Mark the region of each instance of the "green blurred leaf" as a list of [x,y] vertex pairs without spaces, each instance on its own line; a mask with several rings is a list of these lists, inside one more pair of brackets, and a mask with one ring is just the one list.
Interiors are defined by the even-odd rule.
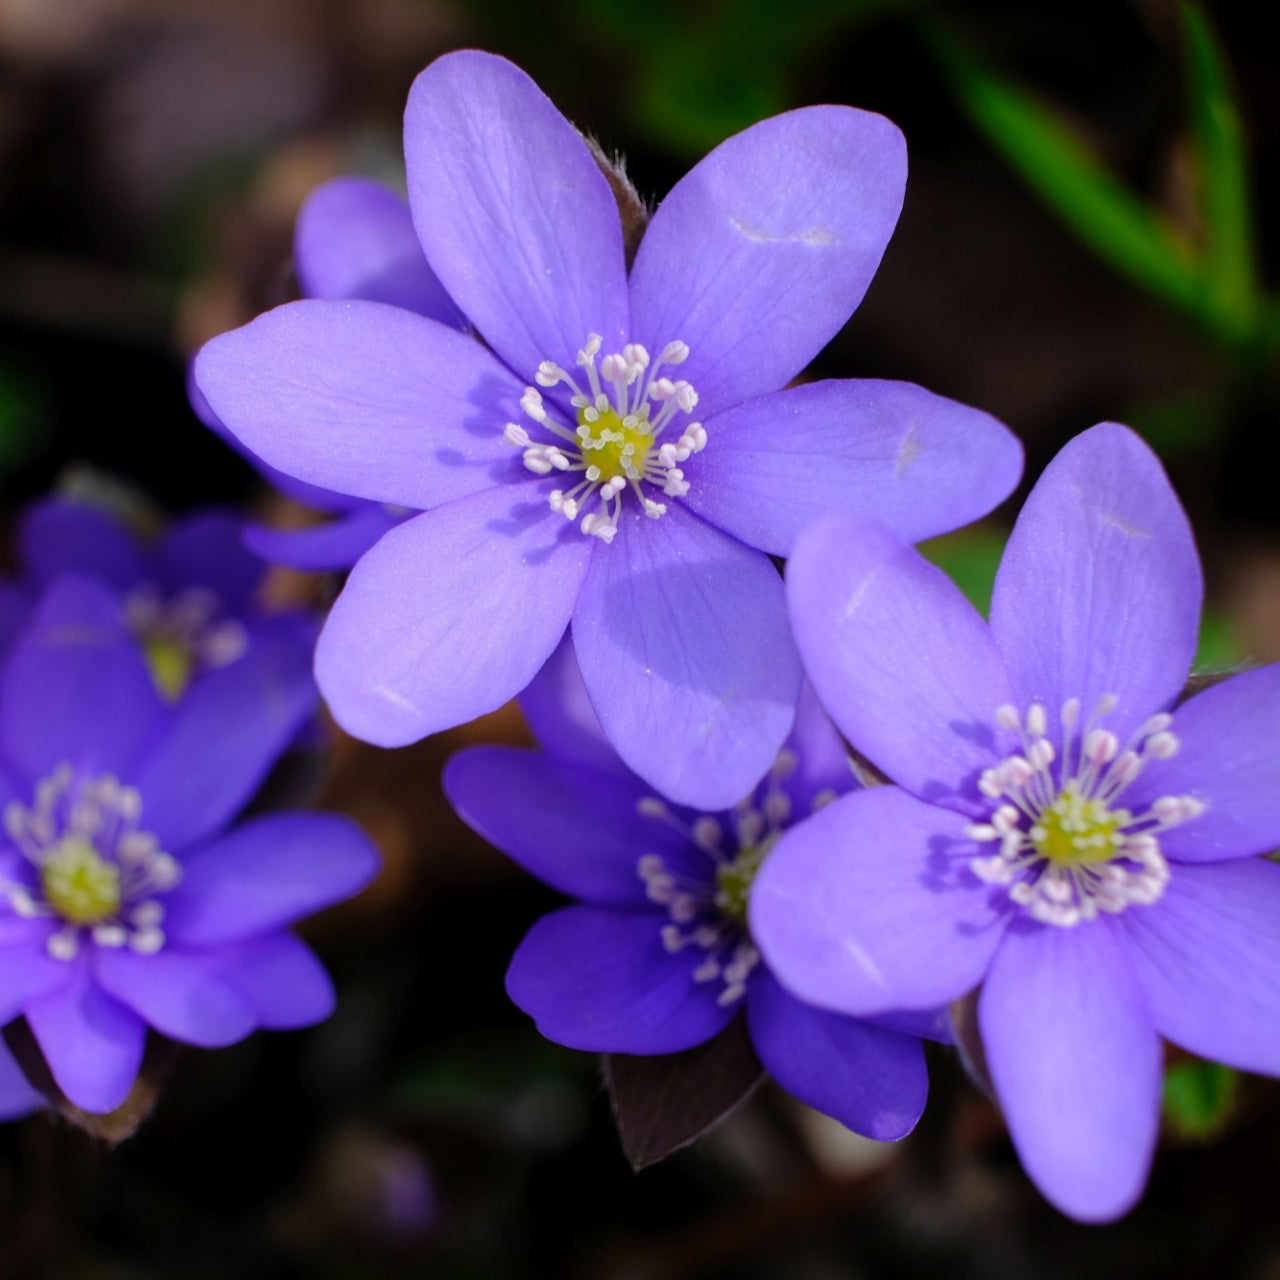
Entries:
[[1212,609],[1206,609],[1202,617],[1197,650],[1192,669],[1197,673],[1217,673],[1237,669],[1247,656],[1238,640],[1233,624],[1227,615]]
[[1199,205],[1204,221],[1203,304],[1214,326],[1239,343],[1253,339],[1257,333],[1259,308],[1249,170],[1242,123],[1224,53],[1201,7],[1191,3],[1179,4],[1185,42],[1191,127],[1197,167]]
[[1081,137],[1058,113],[987,65],[953,33],[937,22],[925,25],[925,34],[962,106],[977,127],[1051,207],[1103,258],[1148,290],[1184,311],[1200,316],[1203,292],[1194,247],[1169,223],[1131,194],[1110,172]]
[[720,0],[716,3],[691,4],[688,0],[657,0],[644,8],[641,21],[631,0],[578,0],[580,11],[589,24],[608,41],[623,49],[633,79],[631,97],[639,125],[662,146],[687,156],[699,156],[730,135],[763,118],[794,105],[793,81],[802,62],[814,49],[884,13],[919,4],[922,0]]
[[967,598],[984,616],[988,614],[995,577],[1007,539],[1007,533],[980,526],[971,527],[922,543],[918,548],[923,555],[950,576]]
[[1166,1121],[1179,1133],[1187,1138],[1206,1139],[1217,1133],[1228,1119],[1235,1100],[1239,1078],[1235,1071],[1223,1065],[1203,1060],[1194,1059],[1176,1063],[1167,1069],[1164,1083],[1163,1110]]

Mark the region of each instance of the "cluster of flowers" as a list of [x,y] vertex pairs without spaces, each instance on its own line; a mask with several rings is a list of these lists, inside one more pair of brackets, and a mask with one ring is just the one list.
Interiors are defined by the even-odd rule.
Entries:
[[[1202,581],[1187,521],[1154,455],[1125,428],[1104,424],[1076,438],[1047,469],[1022,510],[1000,570],[989,625],[910,544],[978,519],[1011,493],[1022,471],[1018,442],[991,417],[901,382],[838,379],[789,386],[841,327],[866,291],[899,214],[907,173],[902,135],[882,117],[836,105],[792,111],[732,137],[696,166],[649,217],[627,185],[519,69],[470,50],[438,59],[414,83],[405,118],[408,202],[362,179],[322,187],[300,216],[295,259],[305,297],[208,343],[195,364],[198,409],[287,490],[335,518],[300,534],[251,530],[255,550],[296,567],[352,569],[315,648],[318,685],[340,725],[375,744],[398,745],[469,720],[520,694],[540,750],[477,746],[453,758],[444,785],[461,816],[506,853],[578,902],[535,923],[510,965],[508,991],[550,1039],[585,1050],[661,1055],[703,1043],[742,1015],[762,1064],[794,1095],[875,1139],[901,1138],[920,1117],[928,1090],[920,1037],[948,1038],[947,1006],[974,993],[985,1066],[1027,1170],[1053,1204],[1086,1221],[1122,1214],[1142,1191],[1158,1128],[1162,1040],[1248,1070],[1280,1072],[1280,868],[1260,856],[1280,845],[1280,668],[1240,674],[1180,703],[1194,650]],[[0,746],[14,770],[5,942],[20,963],[0,971],[67,1093],[87,1107],[114,1104],[136,1068],[142,1024],[202,1044],[318,1016],[328,997],[313,962],[282,926],[368,875],[368,847],[334,818],[265,818],[219,834],[309,713],[310,686],[285,658],[299,638],[210,631],[178,661],[190,690],[166,704],[106,587],[59,579],[15,647],[0,709]],[[856,781],[845,742],[880,773],[875,786]],[[87,695],[104,705],[91,730],[71,709]]]
[[[316,956],[289,927],[307,914],[351,896],[376,873],[378,855],[362,832],[338,815],[280,812],[241,817],[283,754],[310,735],[319,700],[310,668],[316,623],[303,614],[266,615],[254,599],[264,565],[243,547],[241,522],[227,512],[201,512],[175,524],[162,541],[147,542],[119,518],[90,503],[51,498],[28,511],[18,534],[24,571],[0,591],[0,1024],[23,1019],[39,1062],[23,1064],[63,1108],[101,1115],[125,1104],[142,1068],[149,1030],[171,1040],[207,1047],[230,1045],[255,1029],[305,1026],[329,1015],[334,991]],[[0,1115],[11,1118],[44,1104],[13,1056],[0,1050]]]

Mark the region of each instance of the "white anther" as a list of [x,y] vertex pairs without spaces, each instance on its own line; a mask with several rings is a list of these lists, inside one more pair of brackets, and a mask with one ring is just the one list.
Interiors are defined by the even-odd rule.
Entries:
[[690,348],[681,340],[673,340],[664,347],[661,356],[662,363],[678,365],[684,362],[690,354]]
[[1085,756],[1094,764],[1099,766],[1107,763],[1114,758],[1119,748],[1119,741],[1116,735],[1108,730],[1094,729],[1086,735],[1084,745]]
[[645,346],[637,343],[625,344],[623,351],[623,357],[628,363],[642,371],[650,364],[650,356]]
[[588,335],[585,345],[577,354],[576,360],[579,365],[586,366],[593,362],[601,347],[603,339],[599,334],[592,333]]
[[543,397],[535,387],[526,387],[520,399],[520,406],[523,412],[535,421],[541,424],[545,423],[548,417],[544,405]]
[[504,429],[504,439],[508,444],[518,448],[527,448],[531,443],[531,438],[526,430],[518,424],[509,422]]
[[160,929],[150,928],[136,931],[129,936],[128,943],[130,949],[139,954],[154,954],[162,948],[165,940],[165,935]]
[[94,942],[99,945],[110,948],[118,948],[124,945],[128,936],[125,928],[117,924],[99,924],[93,928],[92,935]]
[[1144,752],[1157,760],[1169,759],[1177,753],[1180,743],[1176,735],[1163,730],[1149,735],[1144,744]]
[[79,951],[79,940],[77,931],[73,926],[50,935],[46,942],[46,950],[51,957],[58,960],[69,961],[75,958]]
[[708,438],[707,433],[701,423],[692,423],[685,427],[681,437],[681,444],[687,446],[692,453],[701,452],[706,446]]
[[1003,794],[1003,783],[997,769],[990,768],[983,771],[978,782],[978,787],[981,793],[992,799],[997,798]]
[[684,893],[672,897],[668,910],[671,920],[678,924],[690,924],[697,917],[698,911],[697,903],[691,895]]
[[1068,734],[1073,730],[1079,719],[1081,705],[1079,698],[1070,698],[1063,703],[1060,713],[1060,717],[1063,728]]
[[652,818],[665,818],[669,813],[669,809],[665,801],[655,796],[643,796],[637,802],[637,810],[641,815]]
[[1034,738],[1042,738],[1047,730],[1047,717],[1042,703],[1031,703],[1027,713],[1026,726],[1028,734]]
[[675,924],[668,924],[661,927],[660,936],[665,951],[674,954],[682,950],[687,940]]
[[688,382],[678,381],[675,385],[673,397],[678,407],[686,413],[692,411],[699,401],[698,394]]
[[643,509],[645,513],[646,517],[653,519],[659,518],[666,513],[667,508],[666,505],[649,499],[645,499]]
[[695,982],[700,983],[712,982],[721,976],[721,965],[712,957],[707,957],[694,970],[692,975]]
[[1017,731],[1021,729],[1021,718],[1016,707],[1009,704],[1004,704],[997,708],[995,715],[997,724],[1002,728],[1012,731]]
[[701,815],[695,821],[692,828],[693,840],[703,850],[709,852],[719,852],[723,838],[723,831],[720,823],[715,817],[708,815]]
[[967,825],[964,829],[964,833],[967,838],[979,842],[987,842],[999,838],[999,833],[993,825],[976,823]]
[[564,377],[564,371],[557,365],[549,361],[542,361],[535,374],[535,378],[539,385],[549,388],[558,384]]
[[792,808],[792,802],[790,796],[783,790],[768,792],[763,799],[762,804],[764,815],[772,826],[780,826],[786,822],[790,815]]
[[1109,771],[1108,778],[1109,782],[1119,785],[1128,785],[1141,773],[1144,763],[1142,757],[1136,752],[1132,750],[1126,750],[1116,760]]
[[1027,754],[1028,760],[1033,769],[1038,772],[1046,770],[1053,762],[1056,756],[1055,750],[1051,742],[1042,737],[1038,737],[1030,744]]

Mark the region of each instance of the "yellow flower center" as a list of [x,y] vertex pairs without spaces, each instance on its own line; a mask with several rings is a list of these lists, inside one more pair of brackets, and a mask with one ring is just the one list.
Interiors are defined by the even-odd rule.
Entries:
[[1118,848],[1124,841],[1123,831],[1133,820],[1133,815],[1123,809],[1112,810],[1102,800],[1081,796],[1073,780],[1043,812],[1028,835],[1037,852],[1052,863],[1065,866],[1109,862],[1117,855]]
[[759,869],[779,838],[780,832],[772,832],[758,844],[741,848],[731,862],[720,864],[716,870],[716,884],[715,905],[725,918],[745,927],[751,888]]
[[45,900],[66,920],[77,925],[95,925],[116,915],[121,903],[120,873],[118,867],[104,859],[93,844],[82,836],[71,835],[63,838],[46,854],[40,869]]
[[145,637],[144,648],[147,664],[154,683],[161,694],[170,702],[175,702],[184,694],[193,676],[196,664],[191,645],[179,637],[157,631]]
[[577,412],[578,432],[583,460],[588,466],[598,469],[598,481],[606,483],[620,477],[627,481],[639,481],[644,475],[649,454],[654,442],[647,413],[631,414],[622,417],[613,409],[580,408]]

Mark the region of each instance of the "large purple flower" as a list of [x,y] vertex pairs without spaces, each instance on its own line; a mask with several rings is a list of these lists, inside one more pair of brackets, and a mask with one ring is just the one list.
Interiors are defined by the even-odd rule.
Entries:
[[406,110],[406,165],[413,221],[430,266],[484,341],[387,304],[311,300],[284,306],[207,345],[196,361],[198,384],[227,427],[270,464],[313,484],[425,512],[386,534],[357,564],[323,631],[316,673],[337,719],[354,734],[383,745],[402,744],[491,710],[526,686],[572,624],[573,641],[593,705],[611,742],[632,769],[678,801],[716,809],[733,803],[765,773],[789,731],[801,676],[771,555],[786,555],[801,526],[824,511],[870,512],[913,541],[981,515],[1009,492],[1021,468],[1018,443],[991,418],[900,382],[824,382],[782,391],[839,329],[866,291],[900,210],[906,171],[903,138],[883,117],[843,107],[812,107],[767,120],[722,144],[673,189],[647,226],[629,273],[619,212],[609,181],[581,137],[523,72],[498,57],[468,50],[441,57],[417,78]]
[[258,1027],[298,1027],[327,1016],[334,996],[324,969],[287,927],[304,915],[351,895],[372,876],[378,859],[367,837],[335,815],[274,814],[227,828],[314,708],[316,692],[287,632],[257,645],[217,679],[197,683],[175,704],[160,697],[127,624],[120,599],[98,581],[62,576],[50,587],[9,657],[0,686],[0,795],[5,823],[0,854],[0,1023],[24,1015],[58,1084],[73,1103],[90,1112],[107,1112],[123,1101],[138,1071],[148,1025],[177,1040],[204,1046],[228,1045]]
[[125,618],[141,646],[156,685],[169,700],[183,696],[191,685],[238,663],[256,644],[288,645],[285,633],[293,635],[292,650],[302,675],[309,665],[316,624],[314,617],[297,611],[266,615],[258,598],[265,568],[244,546],[244,519],[229,510],[201,509],[172,521],[159,537],[149,538],[98,503],[56,495],[35,503],[22,514],[17,539],[21,563],[20,590],[14,590],[13,627],[6,626],[4,598],[0,598],[0,637],[29,615],[39,594],[59,576],[70,573],[97,579],[123,595]]
[[981,985],[977,1017],[990,1075],[1024,1166],[1052,1203],[1077,1218],[1102,1221],[1123,1213],[1141,1193],[1157,1136],[1163,1037],[1195,1053],[1248,1070],[1280,1073],[1280,867],[1254,856],[1280,845],[1280,665],[1241,674],[1197,694],[1175,710],[1195,648],[1202,579],[1188,523],[1155,457],[1128,429],[1104,423],[1072,441],[1046,470],[1019,517],[997,577],[989,627],[941,573],[882,527],[855,518],[819,522],[800,538],[787,571],[798,644],[819,695],[851,743],[898,784],[847,796],[786,836],[763,870],[753,898],[752,929],[768,961],[792,992],[825,1007],[863,1015],[888,1006],[923,1007],[957,999]]
[[[313,299],[366,299],[404,308],[461,330],[466,323],[423,257],[406,200],[381,184],[359,176],[329,180],[312,191],[298,213],[294,239],[294,266],[303,295]],[[305,570],[347,569],[385,533],[411,514],[404,508],[309,484],[275,469],[248,450],[226,428],[193,381],[188,388],[192,407],[203,422],[246,454],[268,480],[288,496],[332,517],[315,527],[291,531],[251,523],[245,530],[246,544],[264,559]]]
[[569,646],[564,645],[537,677],[522,700],[544,751],[492,746],[471,747],[451,757],[444,774],[445,791],[464,820],[526,869],[581,901],[538,920],[522,942],[507,973],[507,991],[549,1039],[582,1050],[655,1055],[687,1049],[712,1038],[743,1011],[759,1058],[772,1075],[794,1095],[866,1135],[885,1140],[900,1138],[914,1126],[924,1106],[928,1085],[919,1034],[938,1034],[937,1015],[907,1015],[880,1025],[815,1009],[787,994],[760,961],[744,922],[754,877],[783,830],[856,785],[841,742],[805,685],[791,737],[759,789],[731,811],[704,815],[665,802],[619,762],[590,713]]

